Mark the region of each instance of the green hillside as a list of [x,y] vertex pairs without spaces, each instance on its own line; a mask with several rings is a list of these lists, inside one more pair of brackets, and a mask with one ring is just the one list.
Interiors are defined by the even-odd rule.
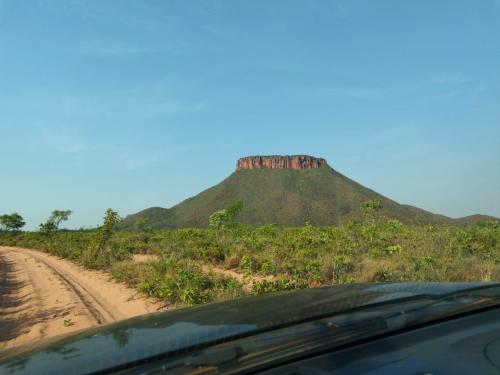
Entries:
[[328,166],[317,169],[296,170],[292,169],[272,169],[238,170],[220,183],[169,209],[152,207],[125,218],[125,227],[131,227],[138,217],[148,217],[152,228],[181,227],[207,227],[209,215],[229,204],[239,200],[243,201],[244,209],[238,218],[242,223],[254,225],[272,223],[289,226],[299,226],[308,221],[316,225],[337,225],[345,223],[351,218],[361,219],[360,203],[372,199],[381,199],[383,207],[381,214],[385,216],[398,219],[405,223],[431,223],[436,224],[469,222],[468,218],[454,220],[445,216],[434,214],[415,207],[399,204],[351,180]]

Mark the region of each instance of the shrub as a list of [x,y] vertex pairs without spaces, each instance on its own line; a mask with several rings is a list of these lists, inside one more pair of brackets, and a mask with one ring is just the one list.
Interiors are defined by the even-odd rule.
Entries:
[[392,246],[387,246],[385,249],[385,253],[389,255],[398,254],[400,254],[402,250],[402,247],[399,245],[390,245]]
[[130,286],[135,287],[140,283],[141,279],[141,271],[142,265],[135,264],[131,261],[122,261],[113,263],[110,271],[114,278],[118,281],[123,282]]
[[326,282],[333,281],[339,282],[345,280],[348,274],[354,270],[354,266],[349,260],[346,256],[334,256],[327,260],[325,265],[322,271],[322,280]]
[[239,265],[240,269],[247,271],[249,271],[251,267],[251,259],[247,256],[245,255],[241,257],[240,263]]
[[256,295],[266,294],[269,293],[289,290],[300,289],[307,287],[307,284],[288,279],[287,278],[275,281],[270,281],[266,280],[258,281],[252,284],[252,293]]
[[231,278],[204,272],[201,268],[192,262],[184,259],[179,260],[164,257],[157,261],[152,262],[146,265],[147,269],[144,280],[139,286],[140,290],[154,297],[165,300],[171,303],[182,303],[187,305],[205,303],[218,299],[222,295],[231,296],[242,295],[242,287],[237,281]]
[[401,278],[399,273],[394,270],[388,269],[379,269],[375,272],[374,277],[374,281],[379,282],[392,282],[401,281]]
[[232,255],[230,256],[225,258],[224,265],[226,269],[234,269],[238,267],[241,263],[240,264],[241,260],[240,256]]
[[113,211],[112,209],[108,209],[105,214],[103,226],[98,229],[93,240],[87,249],[82,253],[82,264],[88,268],[108,268],[114,260],[122,260],[125,258],[122,250],[115,248],[110,249],[107,245],[117,226],[121,220],[117,212]]
[[265,275],[275,274],[276,272],[276,267],[268,260],[264,260],[260,265],[259,272]]

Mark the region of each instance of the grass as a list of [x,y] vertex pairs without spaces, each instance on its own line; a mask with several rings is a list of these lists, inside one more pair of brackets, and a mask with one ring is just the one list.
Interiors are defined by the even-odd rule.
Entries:
[[[248,294],[258,294],[316,286],[362,282],[459,281],[500,281],[500,230],[496,222],[480,223],[463,227],[452,226],[404,225],[396,220],[380,220],[372,223],[319,227],[308,225],[300,227],[279,227],[271,225],[252,227],[238,225],[231,229],[220,231],[208,229],[167,229],[150,233],[114,232],[107,242],[97,263],[92,263],[92,267],[108,270],[118,281],[124,282],[146,294],[172,304],[190,305],[235,298]],[[95,239],[96,233],[88,230],[45,235],[33,232],[17,233],[0,233],[0,244],[5,245],[34,248],[84,264],[86,251]],[[155,260],[145,263],[135,263],[131,260],[134,253],[157,254]],[[223,270],[230,270],[243,276],[238,281]]]
[[71,326],[75,324],[71,319],[64,319],[63,323],[65,327],[67,327]]

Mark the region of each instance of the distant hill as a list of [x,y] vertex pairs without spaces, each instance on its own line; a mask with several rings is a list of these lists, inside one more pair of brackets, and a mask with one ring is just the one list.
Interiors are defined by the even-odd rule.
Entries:
[[465,224],[476,221],[495,220],[495,218],[482,215],[475,215],[459,219],[454,219],[426,211],[412,206],[399,204],[363,186],[332,169],[325,160],[303,155],[293,156],[260,156],[243,158],[238,161],[237,170],[220,183],[190,198],[171,208],[152,207],[128,216],[124,221],[124,226],[130,229],[137,218],[147,217],[153,228],[181,227],[204,227],[208,225],[208,218],[210,214],[236,201],[243,201],[244,208],[239,217],[239,221],[246,224],[255,225],[271,223],[289,226],[299,226],[308,221],[315,225],[342,225],[352,218],[360,220],[362,216],[360,208],[361,203],[373,199],[381,199],[383,207],[381,211],[382,215],[400,220],[404,223]]

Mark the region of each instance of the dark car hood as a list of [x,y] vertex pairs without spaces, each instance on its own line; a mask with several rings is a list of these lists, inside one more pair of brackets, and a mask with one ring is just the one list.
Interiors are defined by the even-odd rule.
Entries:
[[222,342],[234,338],[304,321],[306,319],[317,318],[348,312],[363,306],[373,306],[391,301],[403,301],[418,297],[433,299],[461,291],[480,290],[500,285],[491,283],[406,283],[402,284],[365,284],[343,285],[260,296],[146,315],[82,331],[78,333],[0,352],[0,373],[64,374],[93,372],[165,353],[176,353],[211,343]]

